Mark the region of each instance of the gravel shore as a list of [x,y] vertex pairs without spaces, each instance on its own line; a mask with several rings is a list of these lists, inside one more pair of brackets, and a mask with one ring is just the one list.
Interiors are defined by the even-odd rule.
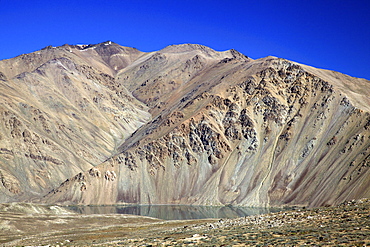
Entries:
[[329,207],[309,209],[301,209],[264,215],[246,217],[234,219],[221,219],[216,222],[186,226],[163,232],[160,234],[146,238],[135,238],[113,243],[115,244],[135,246],[179,246],[183,245],[206,246],[306,246],[366,246],[370,245],[370,200],[365,199],[361,200],[347,202],[335,207]]

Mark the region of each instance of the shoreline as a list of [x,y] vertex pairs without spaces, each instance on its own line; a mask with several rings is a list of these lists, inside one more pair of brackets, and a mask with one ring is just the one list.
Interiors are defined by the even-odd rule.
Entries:
[[250,216],[233,219],[169,220],[163,220],[147,217],[128,215],[57,215],[10,213],[0,212],[0,244],[4,246],[24,245],[73,246],[179,246],[187,245],[200,246],[224,245],[229,246],[258,246],[287,245],[296,246],[305,245],[328,246],[365,246],[370,244],[370,199],[359,200],[346,202],[334,207],[328,207],[299,209],[261,215]]

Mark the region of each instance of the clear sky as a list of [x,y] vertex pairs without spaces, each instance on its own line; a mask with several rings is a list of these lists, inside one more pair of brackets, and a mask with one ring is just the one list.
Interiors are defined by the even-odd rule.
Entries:
[[338,71],[356,77],[370,79],[370,1],[314,0],[286,1],[242,0],[204,1],[200,0],[176,1],[148,1],[144,0],[130,1],[67,0],[63,1],[55,0],[41,1],[0,0],[0,60],[35,51],[49,45],[56,46],[66,44],[93,44],[110,40],[124,46],[135,47],[142,51],[152,51],[162,49],[168,45],[186,43],[195,43],[205,45],[219,51],[227,50],[233,48],[254,59],[271,55],[314,66]]

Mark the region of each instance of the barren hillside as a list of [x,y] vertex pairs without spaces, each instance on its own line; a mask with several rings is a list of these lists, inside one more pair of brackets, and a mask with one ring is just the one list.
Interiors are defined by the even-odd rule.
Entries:
[[302,65],[279,58],[269,57],[253,60],[234,50],[218,52],[204,46],[188,44],[170,46],[156,52],[145,53],[109,42],[96,45],[49,47],[40,51],[0,62],[1,82],[0,162],[2,201],[36,199],[49,203],[106,204],[126,203],[268,206],[297,205],[315,206],[339,203],[348,199],[370,197],[370,121],[369,104],[370,82],[331,71],[322,70]]

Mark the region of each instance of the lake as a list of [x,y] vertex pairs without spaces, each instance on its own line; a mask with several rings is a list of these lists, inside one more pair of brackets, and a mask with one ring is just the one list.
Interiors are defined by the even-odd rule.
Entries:
[[202,206],[180,205],[134,205],[126,206],[128,205],[98,206],[86,206],[74,205],[72,206],[66,206],[66,208],[81,214],[127,214],[145,216],[147,216],[167,220],[181,220],[194,219],[217,218],[235,218],[253,215],[266,214],[272,212],[278,212],[284,210],[277,208],[256,208],[244,207],[222,206]]

